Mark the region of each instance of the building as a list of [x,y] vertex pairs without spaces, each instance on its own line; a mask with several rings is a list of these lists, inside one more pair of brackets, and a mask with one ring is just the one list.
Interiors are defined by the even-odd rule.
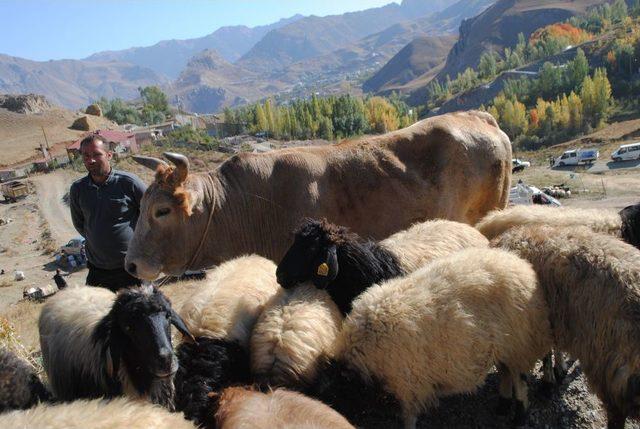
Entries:
[[95,134],[99,135],[109,142],[109,147],[116,157],[123,156],[127,156],[138,152],[139,148],[135,134],[131,132],[125,132],[109,130],[98,130],[94,132],[87,133],[67,147],[67,152],[70,160],[80,156],[80,143],[85,137],[91,134]]

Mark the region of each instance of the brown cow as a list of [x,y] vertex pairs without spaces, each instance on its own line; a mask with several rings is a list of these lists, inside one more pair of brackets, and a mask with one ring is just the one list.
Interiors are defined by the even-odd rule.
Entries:
[[426,119],[402,130],[328,146],[291,148],[263,154],[237,154],[210,173],[189,174],[187,157],[168,153],[164,155],[176,165],[172,168],[159,159],[138,157],[138,161],[151,168],[157,169],[156,180],[147,190],[141,202],[141,214],[126,257],[126,269],[142,279],[155,279],[161,272],[178,275],[188,269],[205,268],[243,254],[256,253],[278,262],[289,246],[292,232],[304,217],[326,218],[331,222],[347,226],[361,236],[382,239],[415,223],[434,218],[442,218],[474,224],[488,212],[507,205],[511,174],[511,147],[509,139],[500,129],[492,116],[483,112],[460,112]]

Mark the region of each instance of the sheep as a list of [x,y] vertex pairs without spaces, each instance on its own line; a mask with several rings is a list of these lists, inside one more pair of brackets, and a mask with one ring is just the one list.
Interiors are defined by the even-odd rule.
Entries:
[[318,368],[324,360],[335,356],[336,342],[343,318],[337,307],[326,292],[307,284],[292,290],[281,290],[266,307],[255,325],[251,340],[251,367],[252,373],[258,382],[285,387],[302,387],[310,385],[315,378]]
[[250,381],[249,341],[253,327],[264,306],[280,289],[275,276],[276,267],[273,262],[257,255],[250,255],[237,258],[222,264],[210,273],[208,280],[202,282],[201,290],[183,304],[180,313],[187,327],[195,337],[195,342],[183,342],[177,349],[178,359],[180,363],[175,382],[176,386],[176,406],[190,419],[201,425],[211,425],[213,414],[209,411],[211,402],[207,395],[224,387],[237,383],[246,383]]
[[173,410],[174,396],[173,377],[177,369],[177,359],[173,352],[170,333],[171,323],[184,335],[191,335],[182,320],[172,308],[170,302],[160,291],[150,286],[122,290],[117,295],[105,288],[84,287],[65,288],[45,304],[39,319],[39,333],[44,365],[54,396],[63,401],[69,401],[81,398],[110,397],[122,395],[144,398]]
[[[415,428],[419,412],[436,404],[439,396],[473,391],[482,383],[490,369],[496,364],[500,377],[501,412],[506,412],[513,391],[516,402],[515,423],[524,424],[528,404],[525,376],[539,359],[551,349],[552,343],[546,303],[537,283],[536,275],[529,263],[505,251],[490,249],[466,249],[449,256],[437,259],[414,273],[373,286],[353,302],[353,309],[344,322],[339,340],[338,358],[319,373],[315,394],[324,399],[332,396],[334,391],[350,391],[368,398],[367,386],[379,384],[397,400],[401,408],[405,428]],[[349,406],[352,396],[330,401],[340,411]]]
[[4,346],[0,346],[0,413],[6,411],[14,409],[24,409],[29,408],[41,401],[46,401],[50,399],[50,394],[38,377],[32,365],[14,353]]
[[640,204],[633,206],[629,206],[619,212],[607,209],[591,209],[561,208],[535,205],[531,206],[518,205],[502,210],[492,211],[476,224],[476,228],[490,240],[496,237],[510,228],[525,225],[547,225],[559,227],[580,226],[585,226],[596,232],[606,233],[621,238],[630,244],[640,248]]
[[468,225],[446,220],[434,220],[416,224],[404,231],[399,232],[379,242],[366,241],[344,228],[332,224],[326,221],[306,220],[296,232],[294,242],[278,266],[277,275],[279,283],[287,290],[300,283],[311,280],[318,288],[326,289],[343,314],[350,312],[352,300],[372,284],[414,271],[432,260],[462,249],[472,247],[488,248],[488,240],[474,228]]
[[551,325],[556,344],[559,349],[578,359],[590,385],[606,408],[609,429],[623,429],[627,417],[638,418],[640,409],[640,328],[638,323],[640,316],[640,251],[614,237],[595,233],[585,227],[557,228],[547,226],[529,225],[508,231],[491,242],[494,246],[509,249],[532,263],[549,304]]
[[28,410],[11,412],[0,415],[0,427],[6,428],[69,429],[112,429],[116,428],[139,429],[197,429],[179,413],[172,413],[158,406],[142,401],[136,401],[126,398],[116,398],[111,400],[98,399],[88,400],[78,400],[73,402],[54,405],[42,404]]
[[215,416],[217,429],[237,429],[250,427],[256,429],[268,429],[272,428],[287,429],[355,429],[352,425],[341,415],[323,403],[305,396],[300,393],[279,389],[266,393],[267,394],[244,388],[235,387],[225,389],[219,397],[219,404]]

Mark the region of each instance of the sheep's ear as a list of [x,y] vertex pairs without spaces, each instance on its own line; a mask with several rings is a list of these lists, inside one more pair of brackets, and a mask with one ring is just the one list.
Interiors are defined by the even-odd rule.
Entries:
[[336,278],[339,270],[337,256],[337,249],[335,245],[330,245],[321,257],[317,260],[313,280],[315,286],[320,289],[326,288],[330,282]]
[[195,337],[191,334],[186,325],[182,319],[175,310],[171,309],[170,313],[171,317],[171,322],[176,328],[180,332],[185,336],[191,339],[195,343],[197,344]]
[[107,349],[106,364],[107,372],[110,377],[115,378],[118,376],[119,369],[120,365],[121,353],[121,349],[117,342],[113,342],[109,344]]

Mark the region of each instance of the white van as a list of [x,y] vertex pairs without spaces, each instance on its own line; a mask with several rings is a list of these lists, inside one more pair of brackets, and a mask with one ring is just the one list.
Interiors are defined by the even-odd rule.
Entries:
[[556,158],[553,167],[559,167],[583,164],[590,164],[594,162],[598,159],[599,155],[599,151],[595,149],[572,149],[564,152],[560,157]]
[[625,160],[629,160],[640,159],[640,141],[632,144],[622,145],[614,152],[613,152],[611,156],[612,160],[616,162]]

